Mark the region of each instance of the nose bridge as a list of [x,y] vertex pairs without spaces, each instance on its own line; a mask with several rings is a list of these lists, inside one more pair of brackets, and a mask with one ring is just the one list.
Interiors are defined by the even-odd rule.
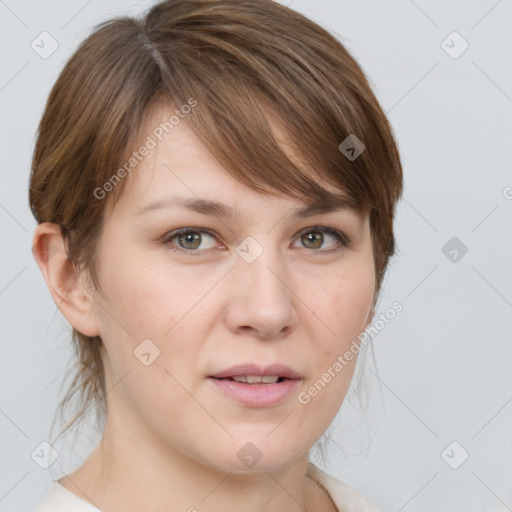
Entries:
[[235,249],[238,256],[235,261],[232,278],[234,282],[234,288],[231,296],[228,317],[231,329],[251,328],[258,332],[261,337],[267,338],[276,336],[282,331],[292,326],[295,322],[293,295],[287,283],[288,274],[285,261],[280,254],[278,248],[272,248],[268,238],[261,243],[252,237],[248,237]]
[[258,297],[269,295],[268,299],[272,297],[283,299],[289,296],[288,289],[283,282],[286,278],[286,268],[283,259],[277,249],[272,248],[268,238],[263,242],[259,242],[253,237],[247,237],[236,249],[238,256],[235,266],[235,271],[237,275],[237,281],[244,282],[248,287],[244,292],[253,292],[254,296],[258,295]]

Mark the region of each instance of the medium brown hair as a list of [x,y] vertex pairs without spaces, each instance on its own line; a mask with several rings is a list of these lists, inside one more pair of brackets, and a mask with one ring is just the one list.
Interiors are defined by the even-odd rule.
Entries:
[[[390,257],[396,252],[393,225],[395,205],[402,193],[402,168],[392,130],[362,70],[340,41],[302,15],[271,0],[166,0],[154,6],[140,18],[122,17],[102,23],[85,39],[63,69],[50,94],[39,127],[32,165],[29,193],[30,207],[38,223],[47,221],[59,224],[67,244],[68,257],[76,269],[87,267],[96,286],[95,259],[107,201],[96,198],[94,191],[104,186],[125,161],[140,135],[140,126],[151,109],[163,105],[186,105],[192,97],[197,103],[185,119],[204,144],[233,177],[259,193],[279,193],[309,202],[320,199],[327,202],[333,196],[319,185],[322,180],[344,190],[346,199],[357,209],[369,212],[376,275],[375,304]],[[77,414],[61,433],[70,429],[92,406],[101,423],[106,417],[106,394],[100,337],[87,337],[73,328],[72,337],[76,358],[75,376],[59,407],[60,413],[78,392],[80,402]],[[292,162],[275,139],[263,109],[285,128],[302,165]],[[356,159],[349,159],[338,147],[347,137],[354,135],[364,143],[365,149]],[[115,202],[129,177],[121,179],[107,199]]]

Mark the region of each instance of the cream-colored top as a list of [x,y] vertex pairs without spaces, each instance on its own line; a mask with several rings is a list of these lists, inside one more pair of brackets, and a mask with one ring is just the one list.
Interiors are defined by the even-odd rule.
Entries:
[[[306,474],[326,490],[337,507],[339,512],[380,512],[375,507],[353,488],[325,472],[310,462]],[[51,486],[32,512],[102,512],[98,508],[87,502],[64,487],[55,480]]]

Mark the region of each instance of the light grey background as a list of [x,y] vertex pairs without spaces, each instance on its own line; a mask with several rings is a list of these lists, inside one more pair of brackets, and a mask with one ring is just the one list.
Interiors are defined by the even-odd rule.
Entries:
[[[332,441],[324,468],[358,489],[384,512],[459,512],[512,510],[512,272],[512,166],[512,6],[510,0],[415,1],[409,0],[294,0],[290,5],[339,36],[363,67],[394,128],[404,164],[405,188],[395,224],[399,252],[389,268],[377,316],[398,300],[405,309],[373,339],[375,364],[368,353],[363,368],[366,388],[371,396],[365,415],[350,404],[357,402],[352,392],[331,429]],[[98,440],[85,432],[73,447],[69,438],[56,447],[61,457],[48,471],[40,468],[29,455],[47,436],[61,392],[60,386],[70,358],[67,323],[54,304],[30,250],[35,222],[28,208],[27,186],[35,132],[48,94],[65,61],[96,23],[124,12],[138,13],[152,3],[115,0],[26,1],[0,0],[1,70],[0,74],[1,142],[0,218],[2,247],[0,265],[1,398],[0,403],[0,511],[28,511],[63,471],[72,471]],[[43,30],[49,32],[60,46],[51,56],[43,60],[30,46]],[[441,250],[453,236],[469,249],[455,263]],[[457,57],[465,40],[470,46]],[[465,451],[470,457],[455,470],[461,461]]]

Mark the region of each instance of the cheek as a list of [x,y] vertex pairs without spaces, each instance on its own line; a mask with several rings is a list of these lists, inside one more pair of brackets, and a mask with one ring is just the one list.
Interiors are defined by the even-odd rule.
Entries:
[[107,350],[112,383],[123,381],[121,385],[114,388],[121,396],[112,395],[112,401],[131,404],[125,413],[145,418],[154,426],[161,424],[162,428],[179,423],[176,418],[176,411],[194,407],[194,401],[189,397],[180,383],[190,388],[183,370],[192,367],[199,348],[200,333],[194,331],[200,323],[194,321],[194,309],[189,305],[194,295],[191,288],[184,287],[180,276],[163,276],[163,269],[158,269],[154,266],[140,265],[126,257],[125,261],[117,265],[114,272],[105,278],[105,289],[108,299],[99,310],[101,318],[101,334]]
[[[147,382],[147,386],[154,386],[157,382],[173,380],[166,370],[181,379],[185,368],[192,368],[205,336],[205,319],[199,316],[208,300],[198,300],[205,296],[218,278],[210,273],[204,276],[193,276],[170,266],[159,258],[142,257],[126,248],[115,258],[105,259],[103,274],[100,278],[105,292],[105,298],[97,309],[100,320],[101,335],[109,353],[111,364],[117,378],[130,371],[135,379],[139,379],[135,374],[139,371],[146,371],[140,377],[140,383]],[[152,363],[146,370],[137,355],[149,352]]]
[[350,272],[341,272],[323,280],[323,285],[317,293],[309,295],[308,304],[314,304],[312,321],[306,323],[310,340],[315,344],[309,360],[310,371],[308,381],[303,389],[304,393],[303,398],[308,401],[307,410],[316,410],[314,416],[321,415],[327,424],[332,420],[341,406],[353,376],[359,352],[359,334],[365,329],[369,311],[374,300],[375,277],[371,263],[363,264],[351,266]]
[[[319,326],[321,332],[327,334],[320,337],[324,341],[321,345],[324,353],[332,355],[350,344],[365,329],[368,316],[374,297],[375,284],[374,271],[366,266],[361,266],[340,277],[332,275],[329,279],[325,279],[321,288],[314,294],[309,293],[308,305],[321,322],[314,322],[314,326]],[[315,340],[315,332],[310,334]]]
[[141,252],[131,251],[129,247],[124,247],[118,253],[105,256],[101,281],[105,292],[104,311],[102,315],[108,323],[114,322],[122,325],[132,336],[162,338],[169,329],[173,327],[184,314],[190,301],[187,297],[193,287],[185,286],[179,272],[169,272],[169,268],[160,262],[160,258],[151,258]]
[[334,296],[333,300],[334,308],[332,312],[334,323],[337,319],[336,329],[344,339],[356,337],[365,328],[369,313],[374,297],[374,289],[375,283],[373,279],[362,275],[360,279],[354,278],[348,278],[344,280],[339,288],[333,292]]

